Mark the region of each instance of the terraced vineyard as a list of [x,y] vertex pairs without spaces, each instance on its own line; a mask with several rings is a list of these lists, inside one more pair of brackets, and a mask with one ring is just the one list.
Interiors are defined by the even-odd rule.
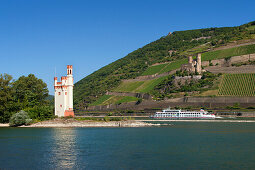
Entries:
[[160,74],[167,72],[169,72],[176,69],[180,68],[182,64],[188,63],[188,59],[186,58],[184,59],[178,60],[170,63],[162,64],[154,66],[148,67],[147,71],[146,69],[145,72],[141,75],[143,76],[148,75],[152,75],[157,73]]
[[218,93],[219,96],[255,96],[255,74],[253,73],[246,73],[244,74],[224,74],[221,82],[220,85]]
[[158,65],[152,66],[147,68],[149,69],[145,70],[145,71],[142,75],[142,76],[151,75],[158,73],[166,66],[169,64],[167,63]]
[[123,82],[116,88],[111,91],[118,92],[136,92],[147,93],[151,91],[157,85],[167,77],[168,76],[162,76],[164,77],[157,78],[157,79],[141,81],[133,82]]
[[217,59],[226,58],[234,56],[238,56],[243,55],[255,53],[255,44],[251,44],[253,45],[248,45],[237,47],[226,49],[214,51],[207,52],[202,54],[202,61],[207,61]]

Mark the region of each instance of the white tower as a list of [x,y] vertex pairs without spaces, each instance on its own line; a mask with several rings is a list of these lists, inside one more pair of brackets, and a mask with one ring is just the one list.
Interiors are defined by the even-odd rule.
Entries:
[[73,116],[74,118],[73,105],[73,77],[72,72],[73,74],[73,69],[72,65],[67,65],[67,76],[63,77],[61,77],[61,82],[57,82],[57,77],[54,77],[54,81],[55,97],[55,115],[59,117],[66,116]]

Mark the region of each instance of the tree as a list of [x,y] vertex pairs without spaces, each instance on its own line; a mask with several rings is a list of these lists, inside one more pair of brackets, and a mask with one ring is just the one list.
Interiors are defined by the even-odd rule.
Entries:
[[12,80],[12,76],[7,74],[2,75],[1,73],[0,76],[0,121],[1,123],[5,123],[8,122],[10,117],[12,113],[13,112],[17,111],[19,109],[17,105],[14,101],[13,95],[14,93],[12,86],[13,85]]
[[48,97],[48,91],[46,83],[45,83],[40,79],[36,78],[34,74],[30,74],[26,77],[27,76],[21,76],[18,80],[13,83],[13,87],[15,92],[15,99],[20,105],[22,110],[23,109],[30,107],[39,106],[45,105],[46,101],[46,97]]

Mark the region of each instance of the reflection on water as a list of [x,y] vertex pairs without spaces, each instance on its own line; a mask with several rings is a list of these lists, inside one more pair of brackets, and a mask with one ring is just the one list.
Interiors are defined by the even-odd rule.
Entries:
[[172,126],[136,128],[0,128],[0,169],[85,169],[110,169],[178,169],[232,169],[254,169],[255,165],[254,159],[255,149],[255,123],[216,123],[174,122]]
[[54,146],[52,149],[52,162],[56,167],[66,169],[73,169],[77,161],[77,155],[78,157],[77,150],[77,142],[76,144],[77,133],[75,128],[64,128],[64,129],[57,128],[52,130],[53,146]]

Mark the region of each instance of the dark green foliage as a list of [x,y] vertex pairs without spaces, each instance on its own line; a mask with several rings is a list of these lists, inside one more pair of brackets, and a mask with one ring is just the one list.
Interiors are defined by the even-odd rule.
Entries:
[[32,119],[41,120],[39,121],[48,120],[54,118],[54,110],[53,112],[54,108],[51,106],[36,106],[32,108],[26,108],[25,111],[28,112],[30,118]]
[[20,110],[17,104],[14,99],[14,91],[12,87],[13,83],[12,80],[12,76],[11,76],[7,74],[3,74],[5,75],[0,74],[0,123],[4,123],[9,122],[10,116],[11,118],[12,113],[16,112],[19,110]]
[[20,112],[16,113],[13,115],[12,116],[10,119],[9,125],[11,126],[15,126],[28,125],[31,123],[32,123],[32,119],[29,118],[28,113],[22,110]]
[[9,122],[11,115],[20,110],[25,110],[29,112],[31,118],[36,119],[42,120],[47,119],[52,116],[53,112],[53,108],[49,109],[53,104],[53,99],[46,99],[48,96],[48,92],[47,85],[42,80],[37,78],[32,74],[28,75],[27,77],[23,76],[18,79],[18,80],[13,82],[11,76],[6,74],[2,75],[1,73],[0,78],[0,123],[4,123]]
[[104,121],[108,122],[109,121],[122,121],[123,120],[122,117],[111,117],[105,116],[104,119]]
[[29,107],[39,106],[40,105],[44,105],[46,101],[46,97],[48,97],[48,93],[47,84],[42,81],[42,80],[35,77],[35,75],[31,74],[30,73],[27,77],[23,76],[21,76],[18,80],[13,83],[13,87],[15,92],[15,100],[20,104],[22,109]]
[[[97,117],[74,117],[76,118],[71,117],[69,118],[74,119],[80,121],[92,120],[95,121],[103,121],[103,118]],[[65,119],[68,117],[63,117],[61,118]]]
[[[74,104],[76,110],[83,109],[108,91],[118,86],[123,79],[131,79],[143,74],[143,73],[151,64],[170,61],[174,61],[178,63],[179,68],[182,63],[182,59],[186,61],[186,56],[183,56],[181,53],[187,50],[201,45],[208,44],[210,49],[213,46],[220,46],[234,40],[246,39],[251,37],[251,35],[255,33],[254,30],[249,30],[250,26],[254,25],[254,21],[247,24],[236,27],[211,28],[194,30],[180,31],[173,32],[171,35],[165,36],[143,47],[138,49],[124,57],[96,71],[90,75],[84,78],[75,84],[74,93]],[[153,68],[144,75],[153,74],[158,71],[161,73],[173,70],[177,65],[169,66],[162,70],[157,68]],[[168,50],[174,51],[173,52],[170,57]],[[194,54],[190,54],[195,56],[195,51]]]
[[236,103],[232,106],[227,106],[226,109],[234,110],[235,109],[241,109],[240,104],[241,103]]
[[136,105],[140,104],[142,101],[142,99],[140,97],[136,103]]

